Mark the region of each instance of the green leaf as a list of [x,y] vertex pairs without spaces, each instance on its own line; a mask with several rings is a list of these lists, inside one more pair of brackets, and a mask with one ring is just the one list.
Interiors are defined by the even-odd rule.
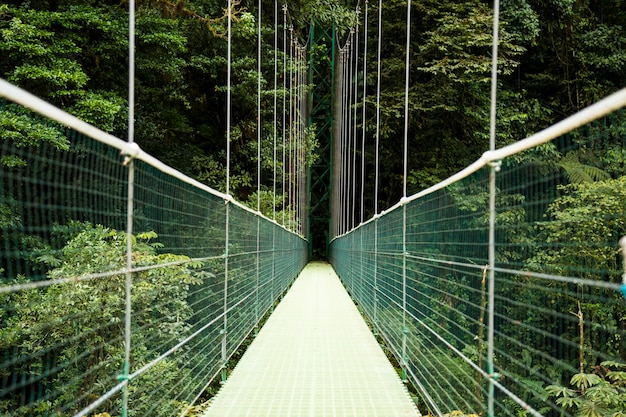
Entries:
[[597,374],[578,373],[572,377],[570,383],[580,389],[586,389],[590,387],[598,384],[602,382],[602,380]]
[[577,393],[573,390],[565,387],[554,385],[550,385],[545,388],[545,389],[549,394],[551,396],[569,398],[574,397]]

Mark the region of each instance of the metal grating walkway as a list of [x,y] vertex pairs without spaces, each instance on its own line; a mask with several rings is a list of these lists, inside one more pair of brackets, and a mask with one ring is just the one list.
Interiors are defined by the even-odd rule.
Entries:
[[330,265],[323,263],[310,263],[303,271],[242,358],[206,413],[205,417],[278,416],[335,416],[339,417],[356,416],[419,416],[409,394],[364,321]]

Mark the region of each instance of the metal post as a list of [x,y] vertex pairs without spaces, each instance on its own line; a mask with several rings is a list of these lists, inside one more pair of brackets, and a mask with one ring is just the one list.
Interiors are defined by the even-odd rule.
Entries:
[[[126,417],[128,413],[129,387],[128,386],[129,381],[131,348],[131,334],[132,330],[131,325],[132,314],[131,305],[132,295],[131,291],[132,287],[132,244],[134,201],[134,162],[130,157],[124,162],[128,167],[127,204],[127,231],[126,254],[125,295],[125,354],[123,368],[123,373],[119,379],[125,382],[122,401],[122,417]],[[134,110],[135,94],[134,89],[135,67],[135,0],[129,0],[129,77],[128,90],[129,100],[128,123],[128,143],[134,143]]]
[[[224,318],[223,323],[221,348],[222,358],[222,373],[221,371],[222,382],[225,382],[227,375],[227,362],[228,358],[227,351],[227,334],[228,324],[227,320],[228,302],[228,287],[229,247],[229,226],[230,200],[226,200],[225,225],[224,271],[224,293],[223,308]],[[228,0],[228,6],[227,17],[228,23],[227,67],[227,119],[226,123],[227,135],[227,142],[226,146],[227,150],[226,165],[226,194],[229,195],[230,189],[230,160],[231,118],[231,84],[232,40],[232,1]]]
[[403,212],[403,231],[402,254],[402,364],[401,362],[402,370],[402,381],[406,383],[407,381],[407,371],[408,365],[406,348],[407,344],[408,329],[406,323],[407,303],[406,305],[407,293],[406,279],[407,259],[406,234],[407,223],[406,220],[406,204],[403,204],[402,208]]
[[379,335],[378,334],[377,308],[378,302],[378,284],[377,280],[378,270],[378,214],[375,214],[376,217],[374,221],[375,226],[374,243],[374,281],[373,285],[374,297],[373,322],[373,331],[375,336]]
[[[487,362],[489,379],[487,412],[489,417],[494,417],[494,411],[495,391],[494,382],[497,377],[494,367],[494,348],[495,304],[495,227],[496,205],[496,174],[500,168],[500,162],[491,164],[490,176],[489,221],[489,244],[488,255],[489,271],[488,294],[488,338],[487,343],[488,353]],[[490,150],[495,150],[496,146],[496,114],[497,80],[498,41],[499,25],[499,0],[494,0],[493,40],[492,51],[491,94],[490,123]]]

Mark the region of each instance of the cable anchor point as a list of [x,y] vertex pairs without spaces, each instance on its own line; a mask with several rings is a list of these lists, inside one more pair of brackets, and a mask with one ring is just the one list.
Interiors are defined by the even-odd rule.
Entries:
[[129,142],[122,147],[120,151],[120,155],[124,156],[123,166],[127,166],[130,162],[138,156],[141,150],[140,146],[135,142]]
[[495,172],[500,172],[502,165],[502,160],[495,160],[497,161],[492,161],[488,163],[489,166],[493,168],[494,168]]

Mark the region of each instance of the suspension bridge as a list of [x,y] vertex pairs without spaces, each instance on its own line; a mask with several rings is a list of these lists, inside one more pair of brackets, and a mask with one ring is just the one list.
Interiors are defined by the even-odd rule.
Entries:
[[[0,415],[15,416],[350,416],[579,415],[579,410],[595,410],[598,415],[621,415],[626,404],[623,374],[626,369],[626,286],[620,238],[626,232],[624,134],[625,89],[536,134],[505,147],[495,148],[496,61],[493,68],[491,148],[461,172],[415,195],[407,195],[408,69],[406,74],[403,199],[383,212],[364,219],[365,138],[373,136],[378,151],[380,132],[365,129],[365,113],[381,109],[367,104],[366,91],[358,89],[368,55],[368,3],[359,23],[343,40],[331,29],[312,27],[308,41],[300,41],[289,29],[283,7],[283,62],[275,55],[275,75],[282,63],[283,86],[274,78],[273,156],[272,189],[286,196],[284,210],[269,217],[234,200],[229,194],[230,111],[227,124],[226,193],[221,193],[186,176],[144,152],[133,140],[133,66],[129,71],[129,137],[124,141],[80,120],[2,79],[2,188],[0,192]],[[607,175],[585,183],[576,182],[554,157],[585,152],[594,153],[596,166]],[[307,162],[307,127],[316,124],[320,158],[311,165]],[[310,66],[307,51],[324,42],[328,47],[326,67]],[[129,54],[133,63],[133,8],[131,4]],[[493,56],[497,58],[497,8],[495,4]],[[408,67],[410,34],[407,28],[406,62]],[[275,1],[274,18],[278,23],[281,9]],[[309,263],[314,255],[329,261]],[[259,127],[258,154],[261,161],[261,131]],[[262,187],[259,161],[257,190]],[[227,94],[230,109],[230,66]],[[380,97],[380,65],[376,97]]]

